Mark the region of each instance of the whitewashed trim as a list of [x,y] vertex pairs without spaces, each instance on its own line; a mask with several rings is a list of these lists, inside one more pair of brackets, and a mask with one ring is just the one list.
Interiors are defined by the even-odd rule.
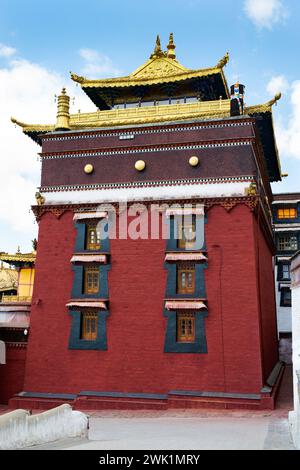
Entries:
[[85,307],[92,308],[107,309],[105,302],[86,301],[71,301],[66,304],[67,307]]
[[278,231],[285,229],[300,230],[300,225],[297,221],[297,223],[290,223],[274,224],[274,228],[277,232]]
[[287,227],[284,225],[279,228],[276,227],[275,230],[276,234],[280,233],[281,232],[292,232],[299,231],[299,225],[298,227],[296,226],[291,226]]
[[198,204],[196,208],[191,207],[189,208],[175,208],[167,209],[165,213],[166,216],[169,217],[173,215],[199,215],[203,216],[205,215],[204,210],[204,206],[203,204],[200,208]]
[[167,253],[165,257],[165,261],[206,261],[209,259],[202,253]]
[[300,202],[299,198],[298,200],[291,200],[285,199],[287,200],[276,201],[278,200],[273,201],[272,204],[273,205],[282,204],[287,205],[292,204],[296,204]]
[[92,219],[99,218],[106,218],[108,217],[108,213],[107,212],[99,211],[100,212],[76,213],[75,212],[73,219],[74,221],[79,220]]
[[196,310],[207,309],[207,307],[204,302],[194,301],[196,300],[191,300],[189,301],[166,301],[165,306],[166,310],[185,310],[187,309],[192,310]]
[[107,264],[107,259],[106,255],[92,254],[76,254],[74,255],[73,255],[70,261],[71,262],[95,262]]
[[238,181],[237,182],[209,184],[184,184],[180,185],[157,187],[118,188],[91,190],[87,190],[47,192],[43,192],[43,197],[45,197],[45,204],[49,205],[80,204],[91,203],[98,204],[115,202],[136,201],[166,200],[215,198],[228,197],[244,197],[249,186],[249,181],[242,182]]

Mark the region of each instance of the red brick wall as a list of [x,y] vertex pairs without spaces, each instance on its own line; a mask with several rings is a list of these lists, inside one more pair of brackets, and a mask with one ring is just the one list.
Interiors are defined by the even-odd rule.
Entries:
[[24,378],[25,370],[26,352],[26,348],[22,347],[6,347],[6,365],[0,365],[0,404],[7,404],[8,400],[15,394],[22,391],[24,388]]
[[276,311],[275,290],[272,253],[264,235],[260,228],[260,224],[254,218],[254,230],[256,242],[257,261],[258,273],[258,283],[260,287],[259,293],[261,308],[261,323],[262,339],[263,361],[264,380],[266,381],[275,364],[279,360],[278,355],[278,342],[276,316],[274,312]]
[[[68,350],[71,319],[65,306],[70,297],[73,275],[70,263],[75,237],[75,232],[71,212],[67,212],[59,219],[50,213],[44,214],[40,222],[38,254],[36,264],[36,275],[31,315],[31,328],[24,390],[39,392],[78,392],[82,390],[158,393],[175,389],[259,393],[262,383],[261,349],[253,224],[253,214],[245,205],[239,205],[228,213],[218,205],[209,210],[206,231],[209,265],[205,273],[209,314],[206,320],[208,355],[163,353],[166,320],[163,316],[163,310],[166,280],[166,272],[163,267],[166,244],[165,240],[111,240],[111,269],[109,276],[110,315],[107,320],[108,351]],[[264,338],[271,333],[267,327]]]

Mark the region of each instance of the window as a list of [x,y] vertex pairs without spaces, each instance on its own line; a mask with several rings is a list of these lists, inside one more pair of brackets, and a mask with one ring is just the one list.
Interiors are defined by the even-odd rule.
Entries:
[[193,266],[188,266],[186,267],[178,267],[177,276],[177,293],[180,294],[193,294],[195,289],[195,267]]
[[282,264],[281,280],[290,280],[290,265],[288,264]]
[[296,208],[290,207],[286,207],[288,208],[281,208],[277,210],[277,218],[280,219],[293,219],[297,218],[297,212]]
[[98,314],[93,312],[87,312],[81,314],[81,339],[85,340],[92,341],[97,339],[98,325]]
[[178,313],[177,316],[177,342],[184,343],[190,343],[195,342],[195,314],[193,313]]
[[297,237],[295,236],[279,236],[277,242],[277,246],[279,251],[290,251],[297,250],[298,248]]
[[182,249],[192,249],[195,247],[196,237],[196,219],[193,215],[192,220],[188,222],[184,221],[179,222],[178,227],[178,247]]
[[290,288],[285,288],[285,287],[281,289],[281,298],[280,305],[284,307],[291,307],[291,292]]
[[86,245],[86,249],[89,250],[99,250],[100,248],[100,232],[98,228],[97,229],[97,224],[93,224],[95,225],[87,225]]
[[84,294],[94,294],[99,292],[99,267],[87,267],[89,268],[85,268],[84,275]]

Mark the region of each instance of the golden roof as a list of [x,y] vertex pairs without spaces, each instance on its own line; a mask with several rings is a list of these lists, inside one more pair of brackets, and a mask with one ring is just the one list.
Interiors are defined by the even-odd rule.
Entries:
[[18,273],[16,270],[9,268],[0,268],[0,291],[4,292],[8,290],[17,289],[18,281]]
[[[222,60],[214,67],[194,70],[188,69],[180,64],[176,59],[171,59],[167,57],[161,57],[159,58],[153,58],[148,60],[128,76],[95,80],[96,79],[90,79],[71,73],[71,77],[73,81],[80,83],[83,88],[94,87],[127,87],[139,85],[151,85],[186,80],[192,78],[204,77],[214,74],[222,73],[222,69],[225,64]],[[229,57],[228,55],[223,57]]]
[[167,46],[168,51],[164,52],[161,48],[159,36],[157,36],[155,48],[149,59],[129,75],[121,77],[93,80],[71,73],[72,80],[81,84],[82,88],[110,88],[138,86],[161,84],[170,82],[183,81],[192,78],[197,78],[204,77],[215,74],[221,74],[228,95],[228,87],[222,70],[229,60],[229,56],[228,52],[214,67],[194,70],[189,69],[180,64],[176,58],[175,51],[175,46],[173,38],[173,33],[170,33],[169,42]]
[[21,263],[35,263],[36,255],[36,251],[34,251],[30,253],[20,253],[19,250],[16,254],[0,253],[0,261],[3,261],[10,264]]
[[[225,100],[203,101],[192,103],[141,107],[100,111],[89,113],[78,113],[70,115],[69,129],[74,131],[78,130],[91,129],[120,125],[129,125],[188,120],[197,118],[202,120],[214,118],[221,118],[230,117],[230,99]],[[24,133],[30,136],[36,140],[39,133],[53,132],[56,127],[55,123],[46,125],[40,124],[27,124],[11,117],[12,122],[22,127]],[[273,99],[266,103],[245,108],[244,114],[249,116],[260,113],[272,112],[272,106],[279,98],[279,94]]]

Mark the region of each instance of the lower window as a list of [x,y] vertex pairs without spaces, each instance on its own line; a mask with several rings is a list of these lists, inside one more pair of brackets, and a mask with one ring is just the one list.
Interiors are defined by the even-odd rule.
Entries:
[[193,313],[177,313],[177,342],[182,343],[190,343],[195,342],[195,314]]
[[289,287],[283,288],[281,288],[281,296],[280,305],[284,307],[291,307],[291,290]]
[[93,341],[97,339],[98,325],[98,314],[93,312],[86,312],[81,314],[81,339],[87,340],[89,341]]

